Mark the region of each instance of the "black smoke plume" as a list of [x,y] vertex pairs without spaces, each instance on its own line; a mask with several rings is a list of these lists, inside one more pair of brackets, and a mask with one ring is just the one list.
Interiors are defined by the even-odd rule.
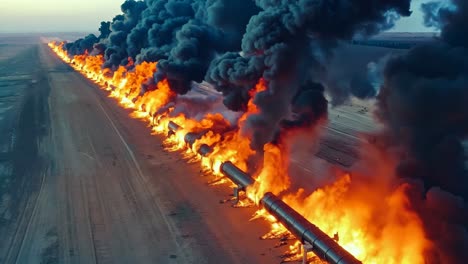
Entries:
[[[468,135],[468,107],[466,103],[468,99],[468,39],[464,34],[468,25],[468,4],[464,1],[454,1],[456,8],[444,9],[438,9],[438,15],[434,17],[434,12],[430,12],[432,23],[437,19],[437,23],[442,29],[440,42],[418,46],[402,56],[395,57],[389,60],[384,71],[384,84],[381,89],[378,98],[378,117],[387,124],[388,131],[398,143],[406,148],[406,156],[401,165],[400,170],[402,174],[418,178],[424,178],[428,186],[439,186],[460,196],[468,197],[468,180],[465,162],[466,158],[462,142]],[[430,5],[435,8],[439,5]]]
[[68,43],[64,46],[66,50],[67,48],[68,54],[73,55],[82,54],[90,51],[94,48],[93,47],[99,40],[94,34],[90,34],[85,37],[86,38],[81,38],[72,43]]
[[110,26],[111,32],[106,40],[102,42],[106,45],[104,67],[109,68],[114,68],[120,65],[127,65],[129,55],[127,51],[128,45],[126,40],[132,29],[137,25],[141,18],[142,12],[147,8],[146,3],[141,1],[127,0],[121,6],[122,15],[117,15],[113,20]]
[[[174,91],[184,95],[190,88],[192,81],[200,82],[206,80],[224,94],[224,105],[233,110],[245,110],[250,97],[249,92],[262,77],[268,85],[268,89],[255,95],[254,101],[260,112],[248,118],[244,133],[252,138],[252,148],[261,150],[264,144],[274,140],[282,131],[305,126],[312,126],[327,114],[327,102],[324,96],[325,91],[344,98],[350,94],[365,98],[375,95],[371,87],[367,86],[361,74],[348,78],[345,87],[333,83],[327,68],[334,50],[341,41],[352,39],[355,35],[368,36],[390,28],[398,17],[410,15],[410,0],[206,0],[153,0],[141,1],[127,0],[121,7],[122,13],[109,22],[101,22],[100,37],[90,35],[66,46],[70,55],[81,54],[94,48],[94,52],[104,54],[105,67],[114,69],[120,65],[127,65],[129,57],[136,62],[159,61],[155,81],[166,78]],[[389,143],[402,149],[401,162],[397,170],[399,175],[407,181],[415,182],[407,192],[413,207],[421,215],[429,239],[434,242],[434,249],[428,252],[428,263],[460,263],[468,258],[466,206],[461,198],[467,198],[466,158],[463,145],[468,129],[467,111],[468,33],[468,2],[464,0],[452,0],[453,5],[447,7],[440,4],[426,4],[423,9],[427,12],[426,25],[439,27],[442,31],[440,43],[416,47],[406,55],[390,59],[386,67],[384,84],[378,96],[379,106],[378,116],[386,124]]]
[[228,0],[151,0],[143,1],[127,0],[121,6],[122,14],[115,16],[111,22],[101,22],[99,38],[92,35],[65,46],[70,55],[82,54],[86,50],[90,51],[94,49],[93,54],[104,54],[105,62],[103,67],[115,69],[120,65],[124,66],[128,64],[130,59],[139,63],[146,61],[158,61],[158,72],[155,76],[156,81],[167,79],[172,89],[181,95],[191,89],[191,82],[202,82],[210,64],[217,54],[221,54],[230,51],[241,51],[241,40],[247,24],[252,15],[258,13],[260,9],[253,0],[232,1]]
[[[102,40],[106,39],[109,35],[111,31],[110,28],[110,22],[101,22],[101,25],[99,29],[100,34],[98,38],[94,34],[90,34],[85,37],[86,38],[81,38],[77,40],[72,43],[67,43],[64,48],[69,52],[67,53],[73,56],[73,55],[82,54],[86,52],[90,52],[90,53],[95,49],[95,45],[101,40]],[[104,48],[101,48],[100,54],[104,51]]]
[[[295,2],[285,1],[262,1],[244,0],[240,1],[218,0],[153,0],[141,1],[127,0],[121,6],[122,14],[117,16],[110,22],[103,22],[100,27],[101,35],[69,48],[73,54],[81,53],[94,47],[94,54],[103,53],[105,60],[104,67],[115,69],[118,65],[127,65],[130,59],[138,63],[144,61],[158,61],[155,82],[167,79],[172,89],[181,95],[190,90],[192,82],[208,81],[224,94],[224,102],[228,108],[236,111],[245,109],[249,96],[249,91],[262,76],[266,79],[270,87],[269,91],[259,94],[255,100],[262,112],[250,118],[246,131],[251,131],[254,140],[253,147],[260,150],[265,142],[270,141],[279,128],[281,122],[287,115],[299,88],[310,82],[320,82],[317,75],[326,71],[324,62],[328,60],[334,48],[339,40],[352,38],[355,34],[370,35],[392,26],[397,14],[409,15],[409,0],[398,0],[379,2],[358,0],[341,2],[317,1],[307,0]],[[368,98],[370,89],[355,89],[369,86],[363,85],[362,76],[357,76],[350,82],[349,89],[359,96]],[[269,110],[268,105],[276,105]]]
[[214,85],[218,91],[222,92],[224,97],[224,104],[230,109],[234,111],[245,111],[247,107],[247,103],[250,98],[249,91],[262,76],[263,64],[263,58],[259,56],[246,58],[248,57],[240,56],[238,52],[228,52],[216,58],[211,62],[211,66],[205,78],[210,83]]
[[194,16],[194,11],[191,5],[192,1],[149,0],[151,1],[146,1],[147,5],[147,9],[143,11],[142,18],[130,34],[127,40],[129,51],[129,55],[133,57],[137,62],[148,61],[158,61],[167,58],[172,48],[175,44],[175,33]]
[[181,94],[185,93],[189,90],[192,81],[199,82],[203,81],[209,66],[216,54],[234,50],[240,50],[241,33],[252,15],[258,12],[259,10],[251,0],[233,1],[225,0],[210,0],[208,1],[191,1],[194,14],[193,18],[179,28],[177,32],[173,35],[174,43],[166,58],[161,59],[158,64],[158,73],[156,76],[156,81],[167,78],[172,89]]
[[468,39],[467,35],[468,23],[468,2],[463,0],[453,0],[452,5],[444,7],[437,3],[423,4],[423,9],[426,13],[426,25],[437,26],[441,29],[440,41],[415,47],[406,54],[389,60],[384,71],[384,83],[378,96],[378,117],[385,123],[390,145],[397,146],[402,150],[401,161],[397,169],[397,174],[404,179],[415,179],[423,183],[423,187],[415,188],[409,194],[413,204],[423,220],[428,237],[434,244],[434,249],[430,252],[429,263],[463,263],[468,257],[468,211],[464,202],[468,197],[468,175],[464,143],[468,135]]
[[327,115],[328,103],[324,95],[324,86],[319,83],[309,82],[301,86],[298,92],[293,98],[291,104],[291,110],[294,116],[294,119],[285,119],[281,121],[280,127],[284,130],[288,130],[296,128],[307,128],[315,126],[316,123]]
[[206,79],[213,84],[226,95],[227,106],[235,109],[244,108],[248,100],[248,90],[252,88],[259,77],[263,77],[269,85],[269,89],[256,95],[254,102],[260,108],[260,113],[249,117],[245,131],[252,139],[252,147],[257,150],[262,148],[264,144],[272,140],[281,122],[288,114],[294,96],[298,94],[299,88],[308,82],[314,82],[314,76],[324,71],[323,62],[327,60],[338,41],[352,38],[357,33],[365,35],[373,34],[392,26],[395,18],[401,15],[409,16],[409,0],[387,1],[315,1],[311,0],[297,1],[288,1],[256,0],[257,5],[262,8],[261,12],[251,18],[242,41],[242,54],[228,53],[213,61],[207,75]]

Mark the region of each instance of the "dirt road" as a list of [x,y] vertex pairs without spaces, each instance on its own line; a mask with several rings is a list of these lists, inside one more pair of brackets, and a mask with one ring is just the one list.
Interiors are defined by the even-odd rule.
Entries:
[[269,229],[264,221],[248,221],[255,209],[251,208],[232,209],[229,203],[220,203],[221,200],[229,198],[230,190],[227,186],[208,186],[209,179],[200,176],[198,164],[189,165],[178,153],[169,153],[163,149],[161,138],[151,136],[144,123],[128,117],[129,112],[121,108],[103,92],[53,55],[45,44],[3,47],[0,62],[0,87],[9,93],[7,98],[0,96],[0,108],[9,110],[0,118],[1,133],[0,180],[1,184],[0,217],[0,263],[232,263],[278,263],[285,247],[275,248],[276,241],[260,241],[259,237]]

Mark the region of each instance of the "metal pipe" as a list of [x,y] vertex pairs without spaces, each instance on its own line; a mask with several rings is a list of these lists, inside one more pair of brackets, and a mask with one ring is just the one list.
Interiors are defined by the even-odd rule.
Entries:
[[169,121],[168,126],[169,132],[173,134],[174,134],[180,129],[182,128],[177,124],[172,121]]
[[194,144],[196,140],[200,139],[203,135],[203,133],[188,132],[184,137],[184,141],[191,147]]
[[[330,263],[335,264],[359,264],[361,262],[343,248],[335,241],[317,227],[308,221],[301,215],[272,193],[267,192],[261,200],[261,203],[269,213],[270,213],[280,222],[296,237],[303,243],[307,243],[312,246],[312,250],[317,256]],[[238,186],[239,190],[244,190],[255,182],[253,178],[229,161],[227,161],[221,164],[221,172]],[[185,142],[191,146],[196,140],[200,138],[202,134],[198,133],[187,133],[184,138]],[[205,156],[212,152],[212,148],[204,143],[197,151],[203,156]],[[170,120],[168,127],[171,133],[176,133],[181,127]]]
[[240,169],[231,162],[227,161],[222,164],[220,168],[222,173],[226,176],[232,181],[236,184],[237,184],[239,188],[245,190],[246,187],[253,184],[254,183],[254,179],[249,175]]
[[[192,147],[192,145],[206,133],[206,131],[204,132],[198,133],[190,132],[185,135],[184,140],[189,146],[191,149]],[[206,144],[202,144],[197,151],[201,156],[208,156],[213,150],[211,147]]]
[[297,238],[303,243],[308,243],[312,246],[312,250],[317,256],[326,261],[333,264],[357,264],[361,262],[343,248],[335,241],[317,227],[308,221],[301,215],[285,203],[279,198],[270,192],[267,192],[261,200],[261,203],[267,211],[271,214],[280,222]]
[[198,152],[200,155],[205,157],[209,155],[213,150],[211,147],[206,144],[202,144],[198,150]]

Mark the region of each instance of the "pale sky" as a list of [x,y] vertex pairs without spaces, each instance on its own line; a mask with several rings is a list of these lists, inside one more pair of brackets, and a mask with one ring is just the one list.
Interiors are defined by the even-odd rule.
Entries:
[[[96,32],[102,20],[111,20],[116,14],[120,13],[120,6],[123,0],[64,0],[60,1],[56,0],[1,0],[0,15],[0,32],[74,32],[78,31],[89,32]],[[411,18],[401,19],[392,31],[414,32],[429,31],[434,30],[426,28],[422,25],[422,14],[419,7],[422,2],[427,2],[431,0],[413,0],[412,5],[413,14]]]
[[116,15],[121,13],[120,6],[124,0],[27,0],[0,0],[0,32],[73,32],[77,31],[92,32],[97,32],[101,21],[110,20]]

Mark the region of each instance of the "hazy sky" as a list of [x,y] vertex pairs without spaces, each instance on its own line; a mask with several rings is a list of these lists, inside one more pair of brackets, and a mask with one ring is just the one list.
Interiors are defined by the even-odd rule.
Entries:
[[1,4],[0,13],[0,32],[55,32],[60,31],[64,32],[79,31],[93,32],[98,30],[101,21],[106,20],[111,20],[116,14],[120,13],[120,6],[123,0],[27,0],[0,0]]
[[[2,4],[0,10],[0,32],[55,32],[60,31],[64,32],[77,31],[95,32],[98,29],[100,21],[112,19],[116,14],[120,13],[120,5],[124,0],[18,0],[0,0]],[[422,24],[422,15],[419,7],[422,2],[427,2],[430,0],[413,0],[412,6],[413,14],[411,18],[403,19],[398,22],[397,27],[391,31],[432,31],[432,29],[425,28]]]

